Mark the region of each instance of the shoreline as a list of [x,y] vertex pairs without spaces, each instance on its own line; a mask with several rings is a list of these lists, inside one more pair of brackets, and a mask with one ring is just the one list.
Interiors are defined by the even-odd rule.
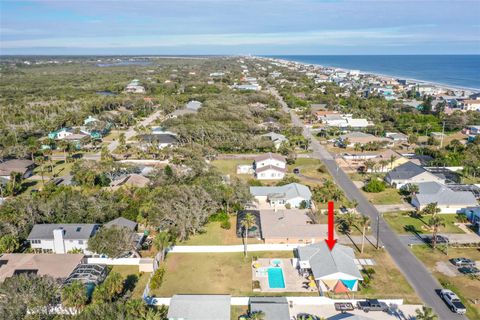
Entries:
[[417,79],[406,77],[399,76],[395,75],[384,74],[375,72],[358,69],[349,69],[344,67],[340,67],[324,65],[315,63],[302,62],[294,60],[290,60],[276,57],[260,56],[256,56],[256,58],[266,59],[264,58],[275,60],[275,61],[296,63],[304,65],[311,65],[317,67],[334,69],[348,72],[354,70],[358,70],[361,75],[368,75],[387,78],[394,79],[403,79],[420,84],[430,85],[437,88],[455,91],[461,90],[464,91],[470,91],[474,93],[480,93],[480,88],[469,87],[452,85],[434,81]]

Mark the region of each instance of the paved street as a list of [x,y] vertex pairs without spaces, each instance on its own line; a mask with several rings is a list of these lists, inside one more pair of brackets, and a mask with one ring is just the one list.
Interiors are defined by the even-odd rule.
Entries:
[[439,296],[438,293],[442,288],[439,283],[424,266],[413,254],[408,247],[399,237],[395,232],[391,230],[376,208],[368,201],[353,183],[348,176],[337,164],[332,156],[318,141],[298,117],[292,109],[291,111],[275,89],[270,88],[270,92],[278,99],[284,111],[290,114],[294,125],[302,127],[304,136],[311,140],[311,147],[313,151],[313,156],[323,161],[325,165],[333,177],[336,183],[345,193],[349,199],[355,199],[359,202],[358,211],[363,214],[369,216],[372,222],[372,230],[376,230],[378,220],[380,238],[385,248],[410,284],[415,290],[421,299],[437,313],[440,319],[448,320],[459,319],[466,319],[466,317],[454,314],[448,308]]

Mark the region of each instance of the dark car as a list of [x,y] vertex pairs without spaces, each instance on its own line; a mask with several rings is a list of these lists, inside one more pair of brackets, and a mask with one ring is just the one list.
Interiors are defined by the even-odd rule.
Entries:
[[[439,244],[445,244],[449,243],[449,239],[446,236],[438,235],[436,237],[436,243]],[[429,243],[433,243],[434,236],[430,236],[425,240]]]
[[450,262],[456,266],[458,267],[462,267],[467,266],[467,267],[471,266],[475,266],[475,261],[472,260],[467,258],[461,257],[456,258],[450,259]]
[[294,168],[293,171],[294,174],[300,174],[300,169],[298,168]]
[[473,266],[469,266],[467,267],[462,267],[458,269],[459,272],[463,274],[469,275],[473,275],[480,274],[480,269],[477,268]]

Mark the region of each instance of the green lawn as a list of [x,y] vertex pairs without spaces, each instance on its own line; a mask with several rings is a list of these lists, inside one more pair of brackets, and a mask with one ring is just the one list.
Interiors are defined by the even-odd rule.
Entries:
[[125,280],[125,283],[129,286],[133,287],[132,298],[138,299],[142,298],[143,292],[149,279],[150,273],[142,273],[138,272],[138,266],[113,266],[112,272],[116,272],[120,273]]
[[377,205],[383,205],[398,204],[403,203],[402,198],[397,189],[393,188],[387,188],[383,191],[378,193],[370,193],[362,191],[366,197],[372,204]]
[[[230,294],[237,296],[266,295],[266,293],[254,293],[252,290],[252,274],[251,267],[252,257],[255,256],[262,258],[289,258],[293,257],[293,252],[251,252],[245,259],[243,253],[172,253],[167,256],[167,271],[164,282],[159,289],[152,291],[153,295],[162,297],[169,297],[175,294]],[[280,295],[288,295],[288,293],[283,293]]]
[[253,160],[231,159],[225,160],[221,159],[223,160],[215,160],[211,161],[211,164],[218,169],[218,171],[225,175],[229,175],[231,177],[236,177],[244,181],[247,181],[254,178],[253,174],[238,174],[237,176],[236,170],[238,165],[243,165],[252,164]]
[[480,298],[480,279],[474,279],[463,275],[459,275],[452,277],[446,275],[440,272],[436,269],[437,262],[442,261],[447,264],[451,263],[448,260],[455,257],[465,257],[476,261],[480,261],[480,250],[473,248],[466,248],[462,249],[452,248],[448,248],[448,256],[437,250],[433,251],[429,246],[413,246],[412,251],[427,267],[440,282],[443,286],[452,290],[458,295],[467,307],[467,317],[470,319],[480,319],[480,305],[473,305],[472,300]]
[[[409,232],[405,230],[405,226],[413,226],[418,233],[432,233],[427,227],[427,223],[431,216],[432,215],[425,215],[420,219],[412,217],[408,213],[404,212],[395,212],[393,213],[385,213],[383,216],[387,222],[392,228],[395,232],[404,234]],[[457,214],[441,214],[440,216],[445,219],[446,226],[441,228],[439,232],[448,233],[463,233],[465,232],[453,224],[458,221],[456,219]]]
[[[299,168],[302,175],[313,178],[318,179],[331,178],[326,169],[321,161],[317,159],[307,158],[297,158],[295,163],[287,166],[289,172],[293,172],[293,168]],[[324,173],[318,171],[319,167],[323,167],[326,172]]]
[[[205,232],[196,235],[191,237],[187,240],[178,245],[236,245],[243,244],[242,239],[237,237],[236,232],[236,218],[237,217],[234,216],[230,217],[231,228],[227,230],[220,227],[221,223],[219,222],[211,222],[205,225]],[[249,238],[247,243],[263,243],[263,241],[256,239]]]

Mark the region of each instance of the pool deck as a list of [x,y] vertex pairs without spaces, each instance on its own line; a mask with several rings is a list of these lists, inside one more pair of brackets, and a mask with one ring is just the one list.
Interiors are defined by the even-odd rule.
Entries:
[[[307,286],[309,281],[300,275],[292,264],[292,259],[279,259],[275,258],[269,259],[261,258],[256,261],[252,262],[252,281],[258,280],[260,283],[260,292],[319,292],[316,288],[312,289]],[[275,266],[272,261],[276,261],[276,259],[280,261],[279,267],[283,268],[282,269],[283,275],[285,283],[285,288],[269,288],[268,276],[266,270],[266,268]],[[265,272],[256,272],[260,269],[261,270],[265,270]],[[256,273],[263,273],[264,275],[259,275]],[[256,269],[254,265],[258,267]]]

